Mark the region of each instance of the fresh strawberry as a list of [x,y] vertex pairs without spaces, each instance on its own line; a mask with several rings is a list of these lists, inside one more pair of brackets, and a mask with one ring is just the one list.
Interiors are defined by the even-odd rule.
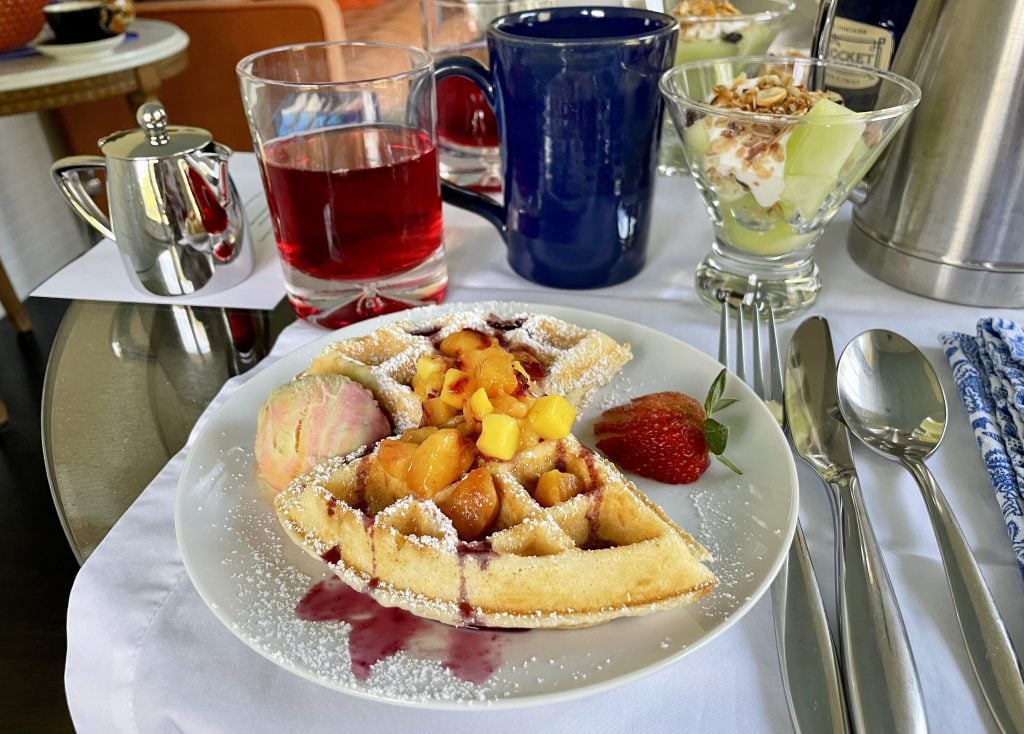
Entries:
[[691,396],[676,392],[663,392],[648,394],[631,400],[629,404],[614,407],[604,412],[594,426],[598,448],[625,470],[666,483],[683,484],[696,481],[709,466],[711,453],[717,455],[724,464],[737,473],[742,473],[722,455],[727,442],[728,428],[710,416],[732,404],[736,400],[722,397],[726,375],[724,370],[715,378],[703,405]]

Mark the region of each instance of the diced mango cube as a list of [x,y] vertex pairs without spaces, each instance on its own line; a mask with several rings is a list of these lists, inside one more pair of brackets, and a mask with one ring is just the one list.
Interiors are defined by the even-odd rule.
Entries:
[[424,422],[429,426],[437,426],[446,424],[458,415],[459,411],[438,397],[433,397],[425,400],[422,407],[424,416]]
[[576,409],[562,397],[557,395],[549,395],[538,398],[530,408],[526,416],[528,422],[539,435],[546,439],[560,439],[568,435],[576,416]]
[[483,388],[478,388],[472,395],[469,401],[469,406],[474,419],[480,420],[486,415],[494,412],[494,408],[486,392]]
[[541,475],[538,480],[533,493],[538,503],[545,507],[551,507],[566,501],[581,492],[583,488],[583,484],[575,474],[553,469]]
[[520,431],[518,421],[513,417],[497,413],[491,413],[483,417],[481,434],[477,440],[476,445],[481,454],[491,458],[506,461],[510,459],[515,455],[518,445]]
[[452,407],[460,410],[473,391],[472,379],[469,374],[455,368],[450,368],[445,373],[439,398]]

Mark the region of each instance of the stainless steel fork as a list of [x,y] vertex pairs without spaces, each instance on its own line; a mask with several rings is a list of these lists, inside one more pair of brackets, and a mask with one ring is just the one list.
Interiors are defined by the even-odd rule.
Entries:
[[[844,693],[833,640],[801,526],[798,520],[795,536],[785,561],[771,588],[778,653],[789,710],[796,731],[810,733],[825,732],[846,733],[850,731]],[[783,393],[782,371],[774,311],[771,301],[755,288],[744,294],[719,293],[719,300],[722,304],[720,322],[719,361],[748,383],[769,408],[784,431],[786,426]],[[749,363],[752,376],[747,378],[746,332],[748,320],[752,353]],[[730,331],[735,331],[732,350],[730,344]]]

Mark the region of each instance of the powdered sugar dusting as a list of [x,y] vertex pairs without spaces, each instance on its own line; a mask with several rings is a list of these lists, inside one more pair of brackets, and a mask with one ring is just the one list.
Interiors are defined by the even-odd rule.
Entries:
[[733,611],[736,605],[746,600],[737,597],[730,589],[745,586],[756,577],[745,556],[761,546],[763,554],[767,549],[763,543],[763,528],[750,526],[750,515],[737,517],[735,510],[737,502],[749,504],[749,500],[739,499],[760,492],[759,487],[749,483],[738,482],[727,488],[697,489],[691,492],[690,497],[700,523],[695,533],[715,559],[712,567],[720,582],[717,591],[702,602],[703,611],[713,618],[723,618]]
[[240,502],[229,515],[229,532],[250,551],[246,554],[231,553],[222,562],[230,570],[239,602],[237,609],[248,611],[235,620],[235,631],[261,652],[286,667],[311,676],[323,683],[359,694],[371,695],[391,700],[418,701],[483,701],[494,697],[494,687],[502,687],[500,674],[480,684],[458,679],[435,655],[400,652],[377,663],[366,680],[359,680],[354,673],[347,643],[351,625],[343,622],[316,622],[299,619],[295,613],[296,605],[320,577],[301,571],[288,551],[291,544],[282,540],[274,518],[257,497],[247,502]]

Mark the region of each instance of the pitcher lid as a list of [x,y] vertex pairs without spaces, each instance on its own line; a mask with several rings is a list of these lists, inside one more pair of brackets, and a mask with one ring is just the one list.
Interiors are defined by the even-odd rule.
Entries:
[[135,115],[140,127],[135,129],[116,132],[101,139],[99,145],[105,156],[122,159],[150,159],[165,158],[199,150],[212,142],[212,134],[205,129],[187,126],[169,125],[166,111],[161,103],[155,101],[142,104]]

